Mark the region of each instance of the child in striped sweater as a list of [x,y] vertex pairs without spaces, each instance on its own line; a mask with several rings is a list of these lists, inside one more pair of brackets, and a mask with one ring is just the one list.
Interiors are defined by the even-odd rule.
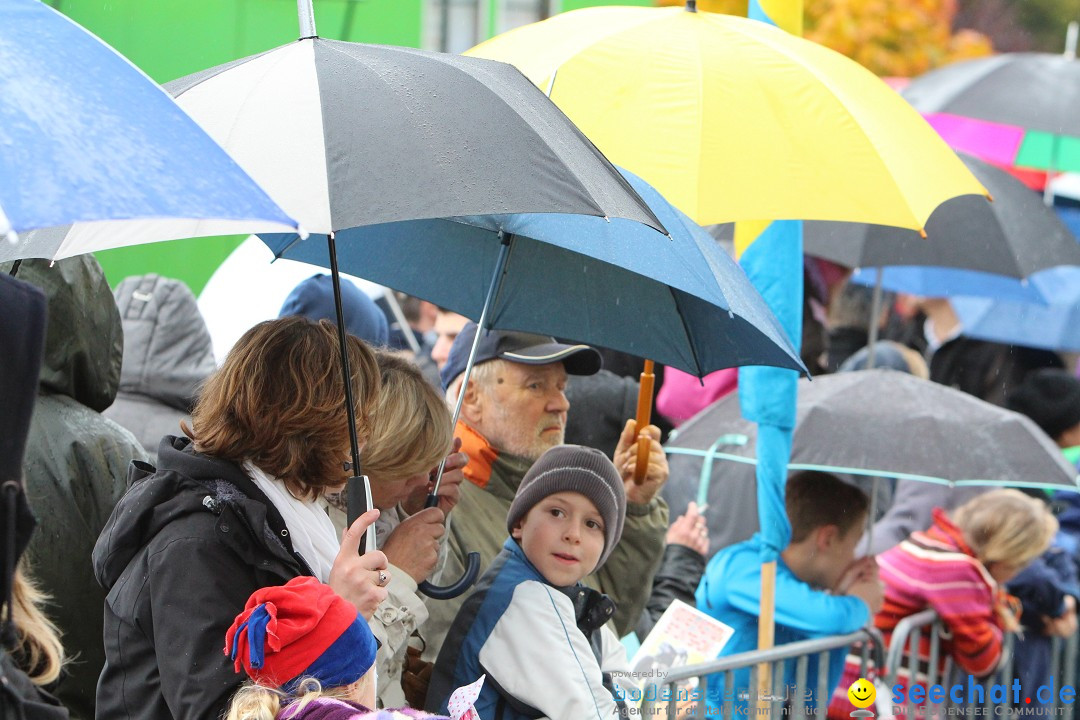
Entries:
[[[940,672],[949,656],[962,671],[979,678],[993,672],[1001,659],[1003,633],[1018,629],[1019,603],[1001,587],[1047,548],[1057,528],[1057,522],[1043,503],[1014,489],[998,489],[979,495],[954,511],[951,517],[938,507],[933,512],[933,525],[924,532],[913,532],[906,541],[878,556],[879,576],[885,584],[885,602],[874,621],[889,643],[893,631],[901,620],[930,607],[942,618],[950,639],[943,639]],[[830,717],[848,717],[852,708],[838,689],[830,709]],[[843,692],[858,676],[858,666],[849,661],[839,687]],[[920,654],[923,663],[928,662],[928,638],[923,638]],[[906,686],[911,680],[902,669],[898,681]],[[925,684],[925,678],[915,678]]]

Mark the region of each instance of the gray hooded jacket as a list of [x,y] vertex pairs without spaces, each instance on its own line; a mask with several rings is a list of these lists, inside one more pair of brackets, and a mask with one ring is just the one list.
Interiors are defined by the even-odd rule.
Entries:
[[210,336],[193,294],[183,282],[151,274],[126,278],[116,289],[115,297],[123,327],[123,362],[116,400],[104,414],[133,433],[156,462],[155,454],[163,436],[180,434],[180,421],[187,417],[201,383],[216,367]]
[[15,277],[40,287],[47,295],[48,309],[45,354],[23,467],[27,498],[39,522],[27,551],[34,577],[53,600],[49,613],[62,632],[65,651],[73,660],[55,692],[71,711],[73,717],[93,718],[96,682],[104,661],[102,618],[105,594],[95,580],[90,556],[98,535],[123,492],[129,462],[147,457],[132,434],[99,414],[113,402],[120,377],[123,337],[119,315],[100,266],[91,255],[57,261],[51,269],[47,260],[24,261]]

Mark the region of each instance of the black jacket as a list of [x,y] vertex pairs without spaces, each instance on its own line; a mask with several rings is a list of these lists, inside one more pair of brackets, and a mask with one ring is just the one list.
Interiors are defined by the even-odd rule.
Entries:
[[662,561],[653,578],[652,591],[636,628],[637,635],[643,641],[669,606],[675,600],[680,600],[692,606],[696,606],[695,594],[704,572],[706,564],[706,558],[695,550],[683,545],[675,544],[667,544],[665,549]]
[[97,689],[97,717],[111,720],[126,718],[204,720],[220,717],[236,687],[245,679],[223,653],[225,632],[257,588],[283,584],[295,576],[312,573],[293,549],[283,519],[238,465],[197,453],[187,438],[165,437],[159,449],[157,471],[144,463],[133,463],[129,489],[117,505],[93,550],[95,577],[108,592],[105,607],[105,665]]

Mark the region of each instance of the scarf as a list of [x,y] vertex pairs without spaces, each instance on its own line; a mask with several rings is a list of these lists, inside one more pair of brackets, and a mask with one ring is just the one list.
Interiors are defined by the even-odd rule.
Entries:
[[328,582],[330,571],[340,547],[336,531],[326,511],[326,501],[320,497],[314,500],[299,500],[290,493],[283,481],[269,475],[249,461],[242,465],[256,485],[268,498],[282,516],[290,535],[293,549],[302,557],[321,582]]

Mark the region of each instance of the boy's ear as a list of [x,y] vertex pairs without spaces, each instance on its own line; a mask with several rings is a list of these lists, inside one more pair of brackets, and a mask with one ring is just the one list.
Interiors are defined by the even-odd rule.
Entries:
[[818,527],[815,532],[817,550],[822,551],[826,550],[838,541],[841,537],[841,533],[838,526],[830,524]]
[[522,540],[523,529],[522,531],[523,518],[518,520],[514,526],[511,531],[511,537],[516,540]]

